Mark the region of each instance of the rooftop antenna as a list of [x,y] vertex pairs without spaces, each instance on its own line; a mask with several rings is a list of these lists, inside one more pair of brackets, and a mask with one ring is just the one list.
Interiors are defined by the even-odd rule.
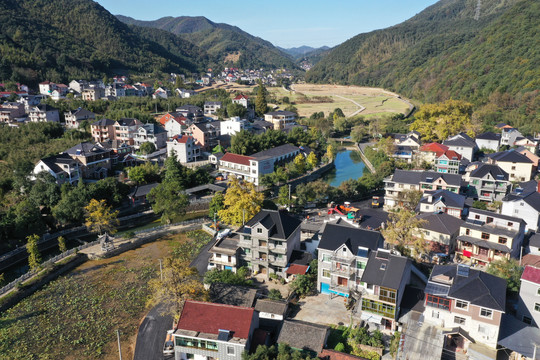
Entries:
[[477,4],[474,17],[474,20],[479,20],[481,8],[481,0],[477,0]]

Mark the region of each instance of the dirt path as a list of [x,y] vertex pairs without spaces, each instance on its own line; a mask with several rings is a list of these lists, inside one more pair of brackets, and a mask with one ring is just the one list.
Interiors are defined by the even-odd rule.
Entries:
[[332,96],[338,97],[345,100],[349,101],[353,103],[360,108],[351,114],[346,117],[352,117],[365,110],[366,108],[355,101],[351,99],[343,97],[344,96],[338,95],[334,95]]

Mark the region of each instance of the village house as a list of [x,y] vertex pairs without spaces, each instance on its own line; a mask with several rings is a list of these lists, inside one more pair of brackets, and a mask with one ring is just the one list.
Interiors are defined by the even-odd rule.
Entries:
[[93,179],[98,180],[107,177],[108,173],[112,168],[110,151],[102,148],[89,142],[83,142],[67,150],[66,153],[74,159],[78,161],[81,174],[84,179]]
[[520,280],[521,282],[517,311],[517,318],[527,324],[538,328],[540,324],[540,268],[526,265]]
[[282,212],[271,210],[262,210],[246,223],[237,233],[240,237],[239,244],[242,250],[240,255],[243,263],[255,274],[260,273],[266,275],[275,274],[281,277],[285,278],[285,271],[293,250],[300,250],[300,220],[290,216]]
[[475,141],[471,137],[464,133],[460,133],[450,137],[447,140],[443,141],[443,145],[448,146],[449,150],[452,150],[461,155],[461,156],[469,161],[474,161],[474,156],[478,148]]
[[278,344],[287,344],[294,350],[307,352],[315,358],[322,350],[326,345],[327,340],[330,333],[330,328],[327,326],[296,320],[285,320],[279,334],[277,341]]
[[499,147],[501,138],[501,134],[497,134],[492,132],[486,132],[476,136],[475,139],[477,146],[480,150],[484,149],[488,150],[497,151],[499,150]]
[[200,144],[201,148],[205,151],[209,151],[218,145],[219,138],[221,134],[221,121],[211,121],[213,122],[198,123],[194,123],[189,126],[186,133],[190,135]]
[[222,105],[223,104],[219,101],[208,101],[204,103],[204,113],[212,115],[216,113],[218,109],[221,109]]
[[456,240],[463,222],[460,218],[444,213],[424,213],[417,216],[417,219],[421,220],[423,224],[419,226],[419,232],[423,233],[415,235],[419,237],[423,235],[423,239],[428,243],[430,252],[437,253],[452,254],[457,244]]
[[25,108],[24,104],[17,102],[5,102],[2,104],[0,104],[0,123],[11,123],[17,120],[16,119],[25,117],[26,113],[25,112]]
[[428,164],[435,164],[435,160],[437,156],[449,150],[449,147],[438,143],[429,143],[421,146],[416,153],[419,163],[424,162]]
[[90,87],[84,89],[81,94],[83,100],[86,101],[95,101],[100,99],[104,97],[105,95],[105,91],[103,88],[99,87]]
[[145,124],[139,127],[136,132],[134,138],[134,146],[138,147],[147,142],[151,143],[155,146],[156,150],[162,149],[168,145],[166,144],[167,138],[167,134],[166,130],[156,124],[152,124],[148,123],[150,124]]
[[521,247],[523,243],[524,235],[525,223],[522,219],[505,215],[494,213],[489,211],[471,208],[467,219],[461,226],[459,235],[457,239],[458,245],[456,252],[465,258],[484,266],[495,260],[503,259],[518,258],[520,254]]
[[478,164],[474,163],[468,169],[468,191],[469,196],[479,200],[487,202],[500,201],[505,197],[511,186],[511,184],[508,173],[496,165],[481,163]]
[[166,142],[167,148],[167,155],[172,156],[173,151],[178,161],[183,164],[195,161],[198,161],[201,155],[200,147],[192,136],[184,135],[178,135],[173,137],[168,141]]
[[100,147],[106,150],[110,151],[111,157],[111,161],[113,165],[118,164],[125,166],[132,166],[136,165],[140,161],[131,155],[133,152],[133,147],[122,141],[118,140],[112,140],[108,139],[100,142],[96,142],[96,146]]
[[465,206],[465,196],[451,192],[447,190],[433,190],[429,191],[425,191],[421,199],[417,210],[421,213],[438,213],[442,212],[457,218],[461,218],[463,214]]
[[80,124],[82,121],[93,122],[95,119],[95,114],[87,110],[82,108],[78,108],[78,109],[64,113],[65,121],[65,128],[78,129]]
[[58,109],[46,104],[42,104],[31,108],[29,114],[29,118],[30,122],[58,122],[60,121]]
[[115,138],[114,133],[114,127],[115,121],[108,119],[104,118],[91,123],[90,127],[91,129],[91,133],[92,137],[95,142],[103,142],[108,140],[112,140]]
[[532,178],[534,162],[526,156],[513,149],[507,151],[490,154],[488,156],[488,163],[498,165],[503,170],[509,174],[509,181],[528,181]]
[[143,125],[138,119],[130,118],[122,118],[114,123],[113,128],[114,131],[113,134],[109,134],[109,138],[125,142],[130,145],[135,145],[135,137],[137,133],[138,128]]
[[517,139],[519,138],[523,138],[523,136],[517,129],[513,128],[509,127],[511,128],[504,128],[502,129],[501,138],[501,143],[500,141],[501,146],[505,145],[510,147],[514,146]]
[[539,145],[540,145],[540,140],[532,137],[533,136],[527,136],[516,140],[514,145],[519,147],[523,147],[530,151],[533,154],[537,154]]
[[384,205],[387,210],[400,204],[401,198],[400,193],[407,190],[418,190],[423,192],[433,190],[447,190],[457,194],[460,192],[461,182],[461,176],[457,174],[447,174],[430,171],[411,171],[396,169],[394,174],[384,179],[385,189],[385,201]]
[[193,123],[199,122],[204,120],[204,116],[203,109],[197,106],[193,105],[183,105],[175,110],[176,112],[181,114],[181,115],[186,118],[191,122],[195,122]]
[[502,199],[502,203],[501,214],[515,217],[523,219],[526,224],[526,230],[537,232],[540,225],[540,184],[534,180],[530,182],[533,183],[532,189],[523,188],[520,186],[514,189],[514,191]]
[[183,117],[180,113],[174,112],[169,112],[157,119],[159,123],[167,132],[167,137],[171,138],[176,135],[180,135],[187,127],[186,122],[187,118]]
[[240,94],[233,98],[232,102],[236,104],[239,104],[245,107],[246,108],[248,108],[249,102],[249,97],[243,94]]
[[126,92],[124,87],[122,84],[118,83],[113,83],[113,84],[106,86],[104,95],[107,97],[111,96],[115,98],[124,97],[126,96]]
[[288,111],[279,110],[277,111],[271,112],[264,114],[264,120],[273,124],[275,130],[283,130],[296,126],[296,114],[292,112]]
[[80,178],[80,172],[79,163],[66,153],[61,153],[63,154],[56,155],[41,159],[35,166],[32,172],[32,177],[33,181],[40,172],[47,172],[55,178],[58,185],[62,185],[63,183],[76,184]]
[[440,173],[459,174],[461,165],[462,156],[454,151],[452,150],[447,150],[444,152],[436,154],[435,162],[434,164],[436,171]]
[[234,135],[242,130],[244,130],[248,129],[250,124],[247,120],[241,119],[239,118],[241,117],[232,117],[227,120],[221,122],[221,135],[230,135],[230,136]]
[[249,351],[253,338],[254,331],[259,327],[258,313],[253,308],[187,300],[184,305],[178,322],[173,332],[175,360],[200,359],[241,360],[244,351]]
[[219,270],[230,270],[235,273],[241,265],[241,249],[239,243],[241,237],[237,234],[233,233],[226,236],[218,237],[209,251],[211,255],[209,260],[208,269],[216,268]]
[[52,82],[48,81],[45,81],[38,84],[39,90],[39,92],[41,95],[45,95],[50,96],[52,93],[56,88],[56,84]]
[[360,294],[365,286],[361,280],[369,258],[370,253],[384,247],[384,240],[380,232],[361,229],[347,224],[342,225],[327,223],[324,227],[318,249],[318,266],[317,289],[324,294],[337,295],[347,297],[352,296],[359,298]]

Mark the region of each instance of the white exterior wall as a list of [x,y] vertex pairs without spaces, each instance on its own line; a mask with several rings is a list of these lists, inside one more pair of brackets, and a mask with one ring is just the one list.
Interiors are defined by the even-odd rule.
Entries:
[[521,283],[517,313],[517,318],[522,321],[524,316],[530,317],[533,321],[532,327],[533,326],[539,327],[540,323],[540,312],[535,311],[535,305],[540,303],[540,284],[533,283],[533,282],[521,279]]
[[502,170],[506,171],[509,175],[509,181],[527,181],[531,180],[533,163],[521,163],[499,162],[495,162]]
[[167,132],[167,136],[169,137],[173,137],[173,136],[182,134],[183,128],[182,130],[182,125],[175,120],[174,119],[170,119],[164,124],[164,128]]
[[526,223],[526,230],[537,231],[539,223],[539,212],[537,211],[524,201],[522,200],[516,200],[512,201],[503,201],[502,205],[501,214],[518,218],[523,219]]
[[449,146],[449,150],[452,150],[459,154],[464,158],[470,161],[472,161],[474,154],[474,149],[470,147],[454,146]]
[[221,134],[224,135],[234,135],[242,130],[246,128],[245,125],[245,121],[241,121],[239,117],[233,117],[228,120],[221,122]]
[[499,141],[495,140],[477,139],[475,141],[479,149],[483,148],[488,149],[495,150],[493,151],[498,151],[499,147]]

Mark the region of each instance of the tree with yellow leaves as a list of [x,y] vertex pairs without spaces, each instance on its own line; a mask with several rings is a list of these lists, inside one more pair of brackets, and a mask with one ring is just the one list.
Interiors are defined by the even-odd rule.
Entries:
[[413,257],[420,257],[420,255],[427,252],[427,244],[423,236],[423,232],[419,230],[426,222],[426,220],[418,219],[415,212],[399,206],[398,208],[391,210],[384,228],[381,232],[386,242],[395,246],[397,250],[403,253],[406,253],[410,251]]
[[236,177],[232,176],[229,182],[229,186],[225,194],[224,205],[224,209],[218,211],[218,215],[222,222],[233,225],[240,225],[243,221],[247,221],[260,211],[265,196],[261,193],[257,192],[253,183],[245,181],[242,184]]
[[101,200],[91,199],[89,203],[85,208],[86,214],[86,220],[85,224],[89,231],[102,235],[104,231],[112,234],[116,232],[116,226],[120,224],[117,218],[118,211],[112,211],[110,206],[107,206],[105,200]]

